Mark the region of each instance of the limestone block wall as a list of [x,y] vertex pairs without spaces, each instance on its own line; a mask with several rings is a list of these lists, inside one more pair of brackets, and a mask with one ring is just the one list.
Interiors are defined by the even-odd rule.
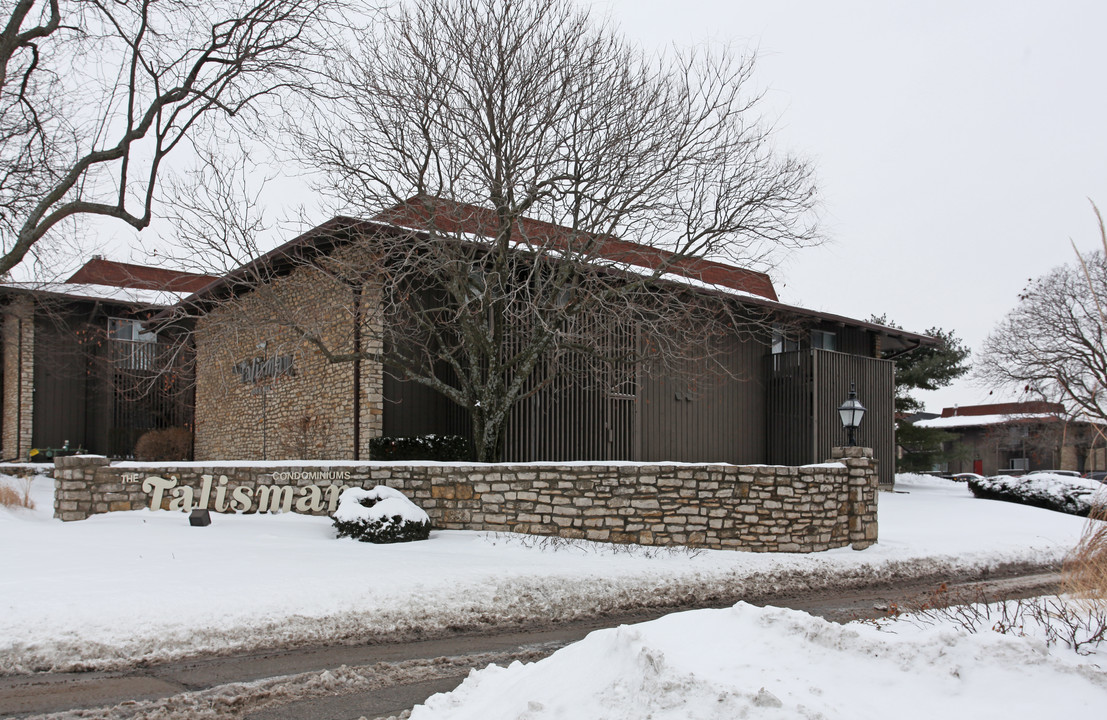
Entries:
[[152,507],[180,511],[202,506],[220,512],[292,511],[329,516],[343,487],[383,484],[401,490],[426,510],[436,528],[512,532],[658,546],[679,545],[755,551],[812,552],[850,545],[861,550],[877,541],[878,468],[868,448],[837,448],[834,463],[804,467],[664,464],[482,465],[367,463],[308,465],[186,463],[171,467],[126,463],[111,464],[106,459],[89,456],[56,458],[55,517],[76,521],[97,513]]
[[33,391],[35,340],[33,303],[28,297],[15,298],[6,306],[2,317],[3,361],[3,406],[2,453],[4,459],[26,459],[32,444],[34,399]]
[[0,463],[0,474],[21,478],[29,478],[41,475],[43,476],[52,477],[55,469],[53,462],[43,463],[19,462],[13,462],[9,463]]
[[[199,460],[225,458],[266,460],[285,459],[341,459],[368,458],[368,440],[382,433],[383,371],[379,362],[372,360],[330,362],[325,353],[350,355],[358,344],[364,352],[379,356],[378,292],[372,284],[358,288],[339,282],[317,269],[305,266],[211,310],[197,322],[195,337],[197,360],[194,456]],[[360,404],[355,402],[354,370],[360,370]],[[362,317],[360,333],[355,332],[355,317]],[[244,364],[259,369],[252,374],[242,371]],[[304,335],[318,338],[319,344],[312,343]]]

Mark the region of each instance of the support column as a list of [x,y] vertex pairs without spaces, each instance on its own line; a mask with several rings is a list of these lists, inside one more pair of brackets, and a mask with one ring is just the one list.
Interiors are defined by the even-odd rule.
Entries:
[[848,512],[847,516],[850,545],[855,550],[864,549],[876,543],[878,538],[878,519],[877,512],[879,480],[878,462],[874,457],[873,449],[864,447],[834,447],[832,451],[831,461],[844,463],[848,469]]
[[27,296],[13,299],[5,309],[3,320],[3,417],[2,458],[14,460],[26,460],[32,443],[33,435],[34,399],[33,389],[34,377],[34,347],[35,343],[33,302]]

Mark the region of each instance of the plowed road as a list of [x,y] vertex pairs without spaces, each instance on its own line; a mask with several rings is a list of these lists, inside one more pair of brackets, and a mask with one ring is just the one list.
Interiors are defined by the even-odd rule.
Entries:
[[[155,714],[160,718],[220,717],[271,720],[310,718],[314,720],[351,720],[395,716],[435,693],[453,689],[474,667],[537,660],[599,628],[648,620],[674,611],[695,609],[691,606],[648,610],[639,614],[602,617],[580,622],[506,630],[502,632],[434,638],[413,642],[279,649],[240,655],[201,657],[126,671],[28,675],[0,677],[0,717],[137,718]],[[901,606],[929,599],[944,582],[942,597],[952,602],[977,600],[982,591],[991,600],[1007,597],[1023,597],[1054,592],[1059,579],[1056,573],[1029,568],[999,578],[917,578],[894,584],[831,592],[736,598],[713,606],[726,606],[739,600],[799,609],[839,622],[883,615],[893,603]]]

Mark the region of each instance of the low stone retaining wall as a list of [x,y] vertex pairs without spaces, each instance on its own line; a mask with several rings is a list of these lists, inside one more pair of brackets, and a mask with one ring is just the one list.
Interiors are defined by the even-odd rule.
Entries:
[[877,464],[868,448],[836,448],[831,463],[800,467],[666,464],[481,465],[397,463],[365,463],[301,465],[186,463],[174,466],[118,463],[90,455],[55,459],[55,517],[78,521],[93,514],[150,507],[184,511],[200,506],[219,512],[290,511],[329,516],[343,487],[386,485],[403,491],[427,512],[436,528],[514,532],[646,545],[684,545],[757,551],[810,552],[851,545],[858,550],[877,541]]
[[54,469],[54,465],[51,461],[50,463],[0,463],[0,474],[23,478],[32,477],[38,475],[52,476]]

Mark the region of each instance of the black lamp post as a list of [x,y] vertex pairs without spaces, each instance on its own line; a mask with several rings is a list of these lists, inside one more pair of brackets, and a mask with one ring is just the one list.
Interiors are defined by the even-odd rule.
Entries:
[[848,398],[838,409],[842,423],[848,433],[848,445],[852,447],[856,445],[855,436],[855,431],[859,426],[867,409],[858,401],[855,387],[855,383],[851,382],[851,387]]

